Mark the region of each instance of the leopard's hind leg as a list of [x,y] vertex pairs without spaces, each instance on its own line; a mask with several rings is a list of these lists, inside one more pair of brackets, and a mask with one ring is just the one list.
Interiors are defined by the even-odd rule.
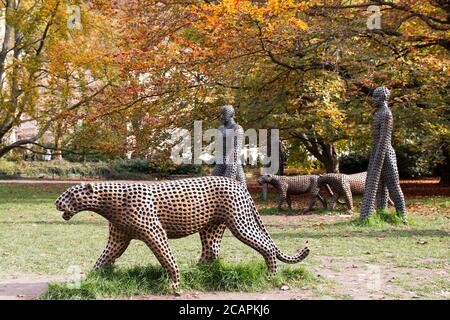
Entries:
[[206,227],[199,231],[202,244],[202,254],[199,262],[202,263],[214,261],[218,256],[220,251],[221,241],[226,227],[226,223],[219,223],[215,224],[207,225]]
[[[261,229],[254,219],[252,215],[250,219],[234,216],[228,219],[227,226],[230,230],[239,240],[248,245],[257,251],[263,256],[270,271],[274,275],[277,271],[277,263],[276,250],[271,240]],[[246,213],[240,213],[240,215],[246,215]]]
[[343,182],[343,196],[345,200],[348,210],[348,212],[351,212],[353,209],[353,200],[350,183],[348,181],[344,181],[346,182]]

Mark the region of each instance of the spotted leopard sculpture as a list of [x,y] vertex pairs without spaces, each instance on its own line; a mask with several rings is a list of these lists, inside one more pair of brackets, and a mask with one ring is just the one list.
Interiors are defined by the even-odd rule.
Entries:
[[284,202],[287,202],[289,209],[292,209],[292,202],[291,195],[309,194],[309,204],[307,210],[308,211],[312,210],[316,202],[316,199],[319,199],[324,207],[326,207],[326,201],[320,194],[320,189],[318,185],[318,175],[285,176],[282,176],[270,174],[259,177],[257,181],[260,185],[265,184],[271,184],[277,191],[279,195],[278,204],[278,209],[281,209]]
[[336,202],[340,197],[344,198],[345,204],[350,212],[353,208],[353,202],[351,186],[350,179],[348,175],[342,174],[329,173],[327,174],[319,175],[318,180],[318,184],[319,188],[323,186],[329,186],[333,192],[331,196],[329,208],[334,208]]
[[241,241],[256,250],[264,257],[269,270],[273,273],[277,272],[277,259],[286,263],[299,263],[310,253],[307,247],[294,256],[289,256],[280,251],[268,233],[244,184],[230,178],[211,176],[147,184],[103,183],[73,186],[65,191],[56,201],[56,208],[63,213],[63,219],[70,220],[76,213],[86,210],[98,213],[109,221],[109,238],[107,246],[95,264],[96,269],[112,263],[123,254],[132,239],[141,240],[147,244],[161,264],[170,274],[173,289],[178,288],[180,279],[178,266],[167,239],[184,237],[199,232],[202,244],[201,262],[211,261],[218,258],[222,237],[226,227]]
[[[353,195],[362,195],[364,194],[367,172],[359,172],[361,173],[349,174],[351,175],[343,174],[328,174],[320,175],[318,182],[319,187],[328,186],[332,189],[330,202],[329,206],[332,210],[334,208],[336,203],[347,205],[347,208],[351,211],[353,208]],[[388,201],[390,205],[393,205],[393,201],[388,197]],[[339,201],[340,197],[344,199],[344,201]]]

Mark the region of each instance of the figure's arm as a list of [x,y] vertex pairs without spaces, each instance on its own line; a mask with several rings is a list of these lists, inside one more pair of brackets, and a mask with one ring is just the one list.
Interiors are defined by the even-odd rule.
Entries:
[[376,145],[374,149],[373,159],[372,164],[373,162],[373,169],[377,171],[381,171],[382,164],[383,164],[386,152],[388,148],[391,144],[391,139],[393,124],[393,118],[391,112],[386,112],[388,113],[384,113],[380,120],[380,127],[379,140]]
[[235,179],[237,174],[238,166],[241,165],[241,160],[240,160],[242,148],[244,133],[242,127],[238,126],[234,131],[233,138],[233,151],[227,154],[226,164],[227,163],[225,176]]

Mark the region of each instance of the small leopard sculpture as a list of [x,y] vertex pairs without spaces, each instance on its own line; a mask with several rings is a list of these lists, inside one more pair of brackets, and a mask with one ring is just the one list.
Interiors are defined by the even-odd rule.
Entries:
[[[367,172],[359,172],[361,173],[349,174],[351,175],[343,174],[329,173],[327,174],[319,175],[318,183],[319,187],[326,186],[332,189],[330,193],[331,197],[329,206],[332,210],[334,208],[336,202],[343,205],[346,205],[350,212],[353,208],[353,195],[362,195],[364,194]],[[393,204],[392,199],[388,198],[389,204]],[[344,201],[339,200],[342,197]]]
[[344,198],[344,203],[347,207],[350,212],[353,208],[353,200],[350,179],[348,175],[342,174],[329,173],[327,174],[319,175],[318,182],[319,187],[325,186],[329,186],[333,192],[331,196],[329,208],[333,209],[335,207],[335,203],[340,197]]
[[316,199],[319,199],[325,208],[327,205],[325,199],[320,194],[320,189],[318,185],[318,175],[285,176],[283,176],[270,174],[259,177],[257,181],[260,185],[265,184],[271,184],[277,191],[279,195],[278,204],[278,209],[280,210],[284,202],[287,202],[289,209],[292,209],[292,202],[291,195],[299,195],[309,193],[309,198],[308,200],[309,204],[306,211],[311,211],[316,203]]
[[252,199],[244,184],[226,177],[212,176],[146,184],[104,183],[78,185],[67,189],[55,202],[57,210],[62,211],[64,220],[70,220],[76,213],[87,210],[98,213],[109,221],[109,238],[107,246],[95,264],[95,269],[111,264],[124,253],[132,239],[137,239],[146,243],[161,264],[169,273],[174,290],[178,288],[180,279],[179,269],[169,244],[168,239],[185,237],[198,232],[202,243],[201,262],[212,261],[218,257],[222,238],[226,227],[241,241],[259,252],[264,258],[269,269],[273,274],[277,272],[277,259],[286,263],[299,263],[309,254],[308,246],[293,256],[285,255],[276,245],[265,228]]

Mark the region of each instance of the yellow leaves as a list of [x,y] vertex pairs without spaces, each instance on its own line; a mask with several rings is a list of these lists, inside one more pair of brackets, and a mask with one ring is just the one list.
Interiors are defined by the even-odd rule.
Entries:
[[322,107],[318,109],[317,114],[319,118],[327,119],[333,127],[337,128],[343,125],[346,117],[345,113],[339,109],[335,103],[331,102],[327,103],[325,102],[322,106]]
[[309,28],[308,27],[307,23],[302,20],[301,20],[297,18],[290,18],[289,21],[290,24],[299,29],[305,31]]

